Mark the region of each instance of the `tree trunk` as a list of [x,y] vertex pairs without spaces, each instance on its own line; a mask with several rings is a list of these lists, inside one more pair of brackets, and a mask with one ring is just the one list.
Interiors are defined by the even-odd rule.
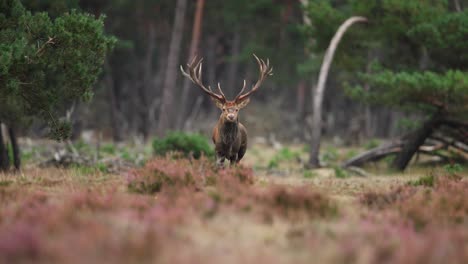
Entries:
[[229,94],[234,95],[238,93],[235,91],[236,83],[236,79],[238,75],[238,70],[239,62],[238,60],[241,48],[241,35],[239,31],[240,30],[236,30],[234,34],[234,37],[232,41],[231,56],[231,60],[229,64],[227,75],[227,81],[226,83],[227,89],[223,91],[227,90]]
[[17,140],[15,130],[11,125],[9,128],[9,133],[12,150],[13,159],[13,163],[16,170],[19,170],[21,165],[20,150]]
[[8,170],[9,166],[9,160],[8,151],[4,141],[3,134],[2,123],[0,123],[0,171],[4,171]]
[[156,29],[154,23],[149,23],[148,28],[148,42],[145,54],[145,58],[143,61],[143,73],[142,84],[138,90],[138,94],[140,103],[138,108],[138,112],[140,117],[140,127],[139,132],[143,137],[144,141],[148,138],[150,130],[150,122],[149,118],[150,114],[149,112],[150,106],[149,101],[148,90],[153,89],[153,60],[156,44]]
[[454,0],[454,3],[455,9],[457,12],[461,12],[462,10],[462,8],[460,4],[459,0]]
[[206,58],[207,64],[206,69],[207,75],[206,75],[209,84],[215,84],[217,72],[216,72],[218,64],[217,59],[217,52],[216,54],[217,46],[217,36],[213,35],[209,37],[208,38],[207,43]]
[[[192,38],[190,47],[189,52],[189,60],[191,60],[197,53],[201,36],[202,25],[203,11],[205,0],[197,0],[196,8],[193,27],[192,32]],[[178,114],[177,125],[177,129],[182,129],[185,119],[187,110],[189,103],[188,97],[189,98],[191,82],[188,78],[184,78],[183,84],[183,88],[181,98],[180,110]]]
[[348,19],[341,25],[335,34],[325,54],[321,68],[316,89],[313,92],[313,97],[312,99],[313,103],[312,124],[309,166],[312,167],[319,167],[319,153],[322,125],[322,104],[326,81],[330,66],[336,49],[342,37],[349,27],[354,24],[360,22],[367,22],[367,19],[363,17],[359,17],[355,16]]
[[104,65],[106,72],[104,80],[106,84],[108,92],[109,108],[110,106],[109,114],[112,131],[112,137],[114,142],[120,142],[122,139],[122,130],[119,119],[119,103],[117,99],[117,95],[115,89],[116,89],[115,84],[116,86],[112,71],[108,61],[106,61],[105,66]]
[[425,141],[433,132],[436,127],[440,124],[441,117],[441,113],[436,113],[428,120],[424,123],[422,127],[418,129],[411,135],[406,139],[402,150],[395,158],[392,163],[391,167],[397,170],[402,171],[406,168],[414,154],[418,151],[419,148]]
[[297,85],[296,102],[296,112],[297,120],[301,121],[304,120],[305,114],[305,96],[306,84],[305,80],[301,79],[298,83]]
[[187,5],[187,0],[177,0],[175,14],[174,23],[171,36],[170,47],[168,57],[168,62],[163,90],[161,106],[159,116],[157,131],[158,136],[163,137],[168,129],[171,127],[170,118],[173,118],[172,109],[173,100],[175,92],[178,69],[179,58],[182,41],[186,7]]

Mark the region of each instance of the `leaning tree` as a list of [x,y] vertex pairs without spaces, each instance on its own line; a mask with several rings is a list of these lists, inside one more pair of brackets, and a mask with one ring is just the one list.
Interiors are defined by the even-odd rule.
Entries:
[[[408,113],[415,114],[419,117],[413,130],[395,143],[388,145],[388,149],[395,149],[394,156],[391,167],[398,170],[404,170],[414,155],[419,152],[437,156],[446,159],[451,157],[440,153],[450,147],[455,150],[451,154],[455,154],[456,158],[465,157],[468,150],[468,44],[468,11],[460,12],[443,1],[438,1],[437,4],[426,2],[392,0],[391,3],[370,3],[365,9],[369,8],[378,14],[376,26],[386,28],[393,43],[404,43],[407,48],[407,53],[395,51],[394,56],[402,57],[398,64],[390,64],[388,59],[375,68],[374,73],[360,74],[361,81],[368,83],[372,88],[366,91],[363,87],[355,87],[349,90],[354,97],[362,99],[371,104],[384,104]],[[405,61],[409,59],[413,59],[413,63]],[[372,159],[372,154],[366,157]],[[381,153],[381,147],[377,152]],[[426,148],[422,147],[425,143]]]
[[[468,145],[466,141],[468,130],[467,121],[468,89],[467,77],[468,53],[468,12],[461,10],[448,1],[423,1],[389,0],[384,1],[364,0],[335,1],[327,0],[309,1],[306,11],[311,20],[310,28],[315,38],[315,47],[323,49],[330,39],[340,20],[344,21],[344,17],[363,16],[369,20],[364,31],[352,26],[340,45],[341,53],[336,55],[341,71],[351,73],[346,75],[347,91],[352,97],[371,104],[397,109],[411,117],[412,131],[385,148],[379,148],[373,154],[363,155],[363,159],[354,159],[345,166],[361,164],[365,160],[377,160],[387,155],[395,155],[392,167],[401,171],[405,168],[415,153],[421,152],[449,159],[454,155],[466,155]],[[456,149],[454,153],[442,154],[446,149]],[[311,157],[311,166],[315,165],[318,160]],[[312,142],[313,147],[319,143]]]
[[47,12],[33,13],[25,9],[19,0],[0,0],[0,122],[8,127],[13,157],[8,158],[7,147],[4,143],[5,136],[0,131],[0,169],[6,170],[9,166],[9,159],[13,160],[16,168],[20,166],[19,152],[15,132],[16,127],[27,125],[32,118],[38,118],[48,123],[51,137],[60,140],[66,138],[70,133],[70,125],[59,117],[63,114],[64,110],[77,100],[89,100],[92,96],[92,87],[101,71],[105,56],[115,43],[115,39],[104,34],[103,17],[97,18],[91,15],[74,11],[56,17],[52,19]]

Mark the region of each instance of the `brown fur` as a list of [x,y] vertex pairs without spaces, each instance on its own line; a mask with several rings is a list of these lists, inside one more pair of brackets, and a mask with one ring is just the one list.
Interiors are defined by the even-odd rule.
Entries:
[[231,101],[227,100],[218,82],[218,93],[213,92],[210,86],[206,87],[202,82],[201,78],[202,66],[202,59],[195,57],[187,64],[187,71],[181,66],[181,73],[202,89],[202,91],[209,95],[218,108],[222,109],[222,113],[213,131],[212,139],[215,146],[216,156],[218,165],[223,166],[225,159],[230,160],[231,165],[236,164],[243,158],[247,148],[247,133],[246,129],[238,120],[238,114],[239,110],[246,106],[250,101],[249,96],[256,92],[267,76],[272,75],[272,68],[269,64],[269,60],[265,61],[260,59],[254,54],[253,54],[260,68],[260,73],[258,81],[252,87],[249,91],[244,93],[246,86],[245,79],[243,87],[235,99]]
[[[242,159],[246,151],[247,147],[247,133],[246,129],[238,120],[237,115],[238,109],[235,105],[234,107],[228,108],[225,107],[216,125],[213,130],[213,134],[212,139],[215,145],[215,149],[217,160],[218,165],[222,165],[227,158],[230,161],[231,165],[236,164]],[[227,117],[228,114],[234,114],[235,118],[234,121],[230,121]]]

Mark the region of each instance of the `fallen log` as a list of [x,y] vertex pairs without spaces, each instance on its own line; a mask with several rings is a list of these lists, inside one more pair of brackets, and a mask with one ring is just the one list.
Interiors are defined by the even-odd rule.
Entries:
[[342,166],[346,168],[353,166],[359,167],[369,162],[375,162],[380,160],[390,155],[394,155],[401,152],[403,143],[400,141],[396,141],[367,151],[352,158],[344,163]]

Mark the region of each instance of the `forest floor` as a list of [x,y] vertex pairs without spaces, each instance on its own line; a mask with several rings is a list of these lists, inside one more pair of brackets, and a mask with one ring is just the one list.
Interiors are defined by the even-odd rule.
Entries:
[[258,263],[466,263],[468,258],[468,174],[465,168],[441,167],[411,168],[404,173],[392,173],[372,167],[367,177],[351,175],[336,168],[325,168],[314,170],[302,170],[300,163],[304,154],[298,146],[280,150],[258,145],[252,148],[246,157],[243,167],[223,170],[213,168],[210,161],[175,160],[171,158],[158,158],[139,168],[113,173],[77,168],[42,168],[26,165],[22,172],[0,174],[0,263]]

